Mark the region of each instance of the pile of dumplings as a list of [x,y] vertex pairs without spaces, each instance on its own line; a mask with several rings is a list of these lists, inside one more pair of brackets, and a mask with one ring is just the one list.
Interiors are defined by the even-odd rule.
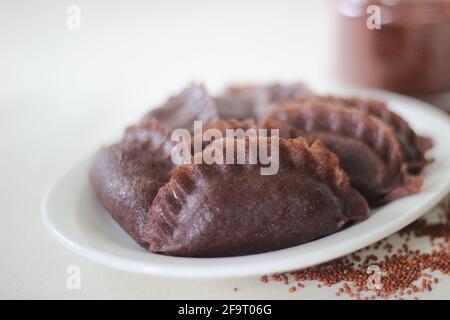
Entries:
[[[261,253],[296,246],[331,234],[368,217],[370,207],[376,207],[420,191],[423,181],[423,168],[432,161],[424,155],[432,146],[431,140],[417,135],[403,118],[389,110],[385,104],[379,101],[316,95],[302,83],[287,85],[229,87],[218,97],[211,97],[202,85],[192,84],[164,104],[145,115],[140,122],[126,129],[121,142],[102,148],[95,157],[90,172],[90,179],[94,190],[102,204],[120,226],[139,244],[151,252],[184,257],[227,257]],[[193,124],[198,119],[206,127],[220,130],[257,128],[279,129],[279,172],[274,175],[261,175],[258,164],[229,165],[225,164],[174,164],[171,159],[171,151],[175,144],[171,140],[172,129],[184,128],[195,134]],[[258,137],[260,143],[270,143],[270,138]]]

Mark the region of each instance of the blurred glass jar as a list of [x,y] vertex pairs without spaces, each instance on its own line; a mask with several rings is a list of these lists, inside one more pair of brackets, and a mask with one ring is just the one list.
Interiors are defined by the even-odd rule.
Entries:
[[450,91],[450,0],[337,0],[338,20],[338,69],[340,78],[348,83],[385,89],[411,95],[434,99],[447,96]]

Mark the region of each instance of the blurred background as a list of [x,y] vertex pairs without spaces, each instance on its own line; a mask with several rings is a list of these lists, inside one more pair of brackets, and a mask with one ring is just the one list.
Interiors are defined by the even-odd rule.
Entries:
[[[192,81],[204,82],[212,92],[216,92],[229,82],[305,81],[313,87],[339,80],[370,86],[379,86],[407,93],[428,94],[450,91],[450,17],[449,0],[410,1],[400,0],[328,0],[306,1],[284,0],[249,0],[245,1],[191,0],[110,1],[2,0],[0,27],[1,51],[0,106],[51,105],[56,108],[72,108],[72,102],[80,108],[111,104],[110,108],[145,108]],[[368,30],[366,21],[374,11],[367,11],[368,6],[374,3],[383,9],[383,30]],[[406,80],[419,78],[430,83],[441,82],[433,86],[416,88]],[[429,61],[428,66],[419,65],[418,61]],[[411,12],[406,4],[413,3]]]
[[[217,90],[230,81],[236,82],[282,80],[286,81],[302,79],[308,82],[324,81],[328,76],[331,48],[330,23],[328,1],[296,1],[292,0],[270,1],[165,0],[137,1],[26,1],[2,1],[0,38],[2,39],[1,66],[2,73],[1,94],[2,104],[37,102],[56,103],[59,107],[66,107],[68,101],[76,101],[93,108],[94,104],[110,102],[128,107],[148,105],[152,100],[162,98],[192,81],[203,81],[212,91]],[[71,11],[71,4],[80,8],[80,29],[69,29]]]

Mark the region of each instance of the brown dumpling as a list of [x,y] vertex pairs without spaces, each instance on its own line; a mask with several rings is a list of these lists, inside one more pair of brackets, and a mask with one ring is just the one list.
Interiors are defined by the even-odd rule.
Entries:
[[[249,119],[250,120],[245,120],[241,121],[234,119],[230,119],[228,120],[219,120],[211,124],[204,127],[202,133],[209,129],[217,129],[221,133],[223,137],[226,137],[226,133],[227,129],[241,129],[245,132],[249,129],[258,129],[254,121]],[[193,136],[192,143],[194,149],[194,144],[196,139],[201,139],[202,143],[202,150],[212,142],[206,140],[201,137],[201,133],[199,132]]]
[[307,139],[308,138],[307,134],[303,131],[288,124],[284,122],[281,122],[273,117],[269,116],[268,118],[264,120],[260,128],[264,128],[269,130],[274,129],[278,129],[279,131],[279,137],[285,139],[291,139],[299,137],[303,137]]
[[[400,145],[392,128],[373,116],[368,115],[356,109],[339,107],[326,103],[308,100],[289,102],[279,106],[266,120],[263,126],[268,128],[281,127],[281,136],[301,134],[305,135],[310,141],[321,140],[329,150],[333,152],[339,157],[341,166],[349,175],[353,186],[363,194],[371,205],[377,205],[391,201],[403,196],[418,192],[422,184],[423,178],[409,175],[404,164]],[[283,125],[277,126],[276,122]]]
[[[347,175],[338,167],[338,159],[319,142],[309,146],[304,138],[288,140],[279,139],[279,170],[276,175],[260,176],[260,165],[203,165],[183,165],[175,171],[169,183],[160,189],[149,212],[148,222],[144,229],[145,238],[150,244],[149,251],[178,256],[197,257],[220,257],[253,254],[295,246],[336,232],[349,223],[366,219],[368,212],[367,201],[351,187]],[[270,144],[272,139],[260,138],[259,142]]]
[[307,98],[314,101],[330,103],[343,107],[351,108],[355,108],[367,114],[377,117],[385,123],[393,128],[397,138],[400,143],[404,159],[407,163],[408,169],[411,173],[418,173],[428,164],[432,162],[432,160],[426,159],[425,154],[432,146],[432,140],[429,138],[418,136],[415,132],[403,118],[397,114],[389,110],[386,104],[380,101],[374,100],[369,100],[357,98],[343,98],[332,96],[312,96]]
[[143,122],[150,118],[154,118],[164,125],[170,130],[181,129],[187,129],[193,133],[194,131],[194,121],[198,120],[203,122],[203,125],[208,125],[218,120],[217,108],[214,101],[209,95],[203,85],[195,85],[195,84],[188,87],[176,96],[172,97],[161,107],[151,111],[149,114],[144,117]]
[[102,204],[122,228],[137,242],[144,247],[148,245],[141,235],[142,228],[147,218],[148,211],[159,188],[169,181],[171,172],[174,168],[170,156],[172,145],[168,131],[164,127],[160,126],[156,120],[152,119],[147,121],[145,126],[135,126],[127,129],[123,141],[117,144],[101,149],[96,156],[90,171],[90,179],[94,190]]
[[245,130],[253,128],[256,129],[257,127],[254,121],[250,119],[245,120],[241,121],[236,119],[232,119],[224,120],[222,119],[204,127],[204,130],[211,129],[218,129],[224,136],[225,134],[227,129],[241,129]]
[[224,93],[215,99],[220,118],[225,119],[229,119],[233,118],[243,120],[248,118],[258,120],[262,118],[268,111],[271,104],[283,102],[292,99],[300,99],[312,95],[312,93],[302,82],[289,85],[284,85],[276,84],[265,86],[232,86],[226,89]]

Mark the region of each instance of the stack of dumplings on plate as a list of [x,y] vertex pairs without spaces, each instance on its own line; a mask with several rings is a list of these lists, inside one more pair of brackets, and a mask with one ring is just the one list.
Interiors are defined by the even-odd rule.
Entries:
[[[431,140],[417,135],[403,118],[389,110],[385,103],[379,101],[316,95],[303,84],[230,87],[220,96],[211,97],[202,85],[191,85],[159,107],[145,115],[140,122],[126,129],[121,141],[100,150],[95,157],[90,172],[92,186],[102,204],[120,226],[139,244],[151,252],[184,257],[224,257],[254,254],[292,247],[329,235],[368,217],[369,209],[418,192],[423,184],[423,168],[432,161],[424,155],[432,146]],[[223,133],[228,129],[279,129],[278,173],[271,175],[260,175],[263,164],[225,164],[226,161],[207,165],[198,160],[219,141],[203,142],[189,163],[175,164],[170,157],[175,144],[171,139],[172,130],[185,128],[193,138],[202,133],[194,130],[195,120],[202,121],[203,129],[214,129]],[[249,157],[250,137],[226,137],[220,145],[224,158],[229,146],[244,145],[245,159]],[[269,149],[274,137],[257,136],[252,138]]]

